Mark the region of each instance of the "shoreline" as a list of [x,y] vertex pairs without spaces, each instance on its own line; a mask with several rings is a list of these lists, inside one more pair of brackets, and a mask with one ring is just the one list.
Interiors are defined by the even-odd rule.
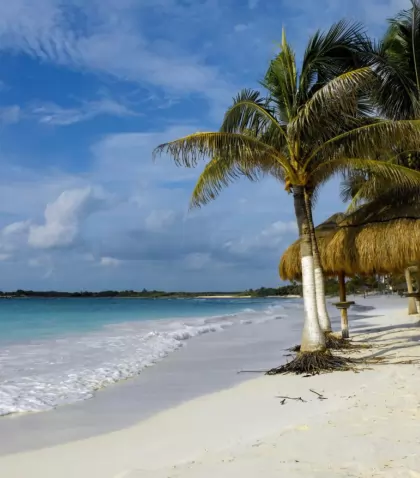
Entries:
[[[162,312],[173,316],[165,319],[129,320],[133,314],[126,318],[113,312],[115,323],[105,322],[94,328],[70,333],[64,343],[52,338],[37,337],[35,328],[30,342],[11,342],[6,352],[10,363],[19,362],[22,372],[5,367],[2,375],[3,381],[0,385],[0,413],[2,417],[10,415],[24,419],[26,413],[52,410],[61,410],[63,406],[67,408],[82,401],[100,400],[108,387],[115,387],[128,381],[144,381],[142,376],[153,374],[148,369],[158,367],[158,373],[167,369],[167,362],[180,357],[186,362],[202,361],[203,357],[210,363],[213,359],[213,348],[217,346],[220,354],[230,354],[228,340],[240,340],[243,346],[238,360],[246,355],[246,343],[250,342],[248,331],[239,329],[252,327],[255,335],[264,341],[265,329],[270,327],[260,325],[268,321],[276,321],[273,332],[279,336],[284,326],[276,320],[289,304],[279,305],[279,301],[258,301],[249,305],[242,301],[226,305],[220,300],[215,306],[195,302],[188,309],[176,308],[177,304],[169,305]],[[182,381],[180,363],[171,371]],[[110,412],[114,415],[119,413],[115,404],[111,404]],[[201,351],[193,343],[198,340],[205,349]],[[206,347],[209,341],[212,349],[206,355]],[[196,353],[190,354],[181,351],[182,347]],[[51,364],[49,376],[45,364]],[[195,390],[193,396],[186,394],[184,399],[194,398]],[[0,434],[5,424],[0,421]],[[149,389],[151,385],[146,382],[143,387]],[[223,377],[220,389],[226,385]],[[65,332],[56,336],[61,340]],[[142,402],[147,401],[147,397],[141,396]],[[153,393],[157,394],[158,390],[154,385]],[[137,415],[133,421],[143,418]],[[78,426],[84,426],[79,418]],[[26,354],[29,345],[31,354]],[[204,393],[214,391],[207,388]],[[91,313],[88,307],[84,313]],[[36,366],[38,360],[42,366]],[[25,375],[25,366],[29,371]],[[142,408],[149,407],[141,403]],[[251,343],[256,341],[251,336]],[[62,367],[60,362],[64,356]],[[60,416],[59,411],[53,413]],[[43,355],[48,350],[48,356]],[[165,364],[159,365],[162,360]],[[57,360],[59,365],[54,365]]]
[[[40,413],[13,413],[0,418],[0,455],[51,446],[55,444],[83,439],[108,433],[128,427],[161,411],[178,405],[194,398],[231,387],[252,377],[236,373],[240,370],[256,367],[261,369],[270,368],[283,359],[281,350],[298,339],[301,323],[302,308],[300,303],[285,303],[255,311],[248,310],[244,315],[206,317],[195,324],[195,320],[182,328],[173,320],[159,322],[162,330],[168,330],[172,335],[175,331],[180,340],[179,348],[127,380],[120,380],[94,392],[94,396],[84,400],[71,402]],[[203,333],[195,334],[192,324]],[[190,341],[185,333],[193,337]],[[149,324],[155,330],[152,320]],[[145,322],[140,324],[143,331]],[[125,356],[131,357],[126,350]]]
[[[133,426],[111,433],[38,450],[7,455],[0,458],[0,473],[9,478],[33,477],[52,478],[59,477],[102,478],[185,478],[218,476],[228,478],[239,476],[250,478],[262,473],[267,478],[282,476],[327,478],[351,476],[370,477],[416,476],[420,466],[418,447],[420,386],[415,378],[419,366],[412,365],[379,365],[359,373],[345,372],[316,376],[309,379],[294,376],[262,377],[251,379],[227,389],[197,398],[161,412]],[[351,316],[351,330],[358,341],[368,341],[378,348],[363,353],[386,356],[395,361],[420,356],[418,317],[408,317],[400,307],[406,302],[391,300],[387,303],[382,300],[370,316]],[[305,401],[289,400],[282,406],[277,396],[301,397]],[[311,389],[325,396],[327,400],[319,400]]]

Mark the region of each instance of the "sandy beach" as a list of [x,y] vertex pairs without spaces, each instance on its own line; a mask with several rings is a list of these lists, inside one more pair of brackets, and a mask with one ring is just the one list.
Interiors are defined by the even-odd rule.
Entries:
[[[0,458],[0,475],[9,478],[74,478],[125,478],[254,477],[260,474],[266,478],[288,477],[420,477],[420,428],[418,364],[388,364],[375,366],[368,370],[330,374],[307,378],[292,376],[258,376],[231,388],[197,398],[156,414],[130,427],[117,431],[36,450],[7,454]],[[356,340],[370,343],[375,347],[362,353],[367,355],[386,356],[391,363],[420,357],[418,316],[407,317],[404,300],[396,298],[376,298],[356,301],[376,309],[351,317],[351,331]],[[292,397],[283,403],[279,396]],[[3,435],[1,441],[8,439]]]

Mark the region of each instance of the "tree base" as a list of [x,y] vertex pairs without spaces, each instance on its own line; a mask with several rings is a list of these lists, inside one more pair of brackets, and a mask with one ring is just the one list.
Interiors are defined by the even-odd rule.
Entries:
[[287,374],[306,375],[316,375],[322,373],[327,373],[335,371],[348,371],[354,369],[356,362],[350,358],[337,356],[332,355],[328,350],[323,352],[299,352],[293,360],[286,364],[276,368],[274,368],[265,373],[268,375]]
[[[329,350],[338,350],[350,352],[353,351],[357,351],[365,349],[369,349],[373,347],[367,344],[354,343],[350,340],[339,337],[331,333],[326,333],[326,348]],[[301,345],[296,345],[286,350],[293,353],[299,353],[301,349]]]
[[338,337],[332,333],[326,333],[326,345],[327,349],[334,350],[355,350],[361,348],[365,348],[364,346],[353,343],[348,339],[342,338],[343,337]]

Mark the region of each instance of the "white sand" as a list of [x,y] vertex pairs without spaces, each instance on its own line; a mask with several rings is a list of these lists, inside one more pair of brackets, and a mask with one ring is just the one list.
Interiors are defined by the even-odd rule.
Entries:
[[[248,381],[233,388],[199,398],[158,414],[130,428],[108,434],[39,450],[0,457],[0,476],[10,478],[189,478],[262,477],[267,478],[320,477],[420,477],[420,383],[417,365],[380,365],[369,371],[328,374],[307,379],[293,376],[263,377]],[[420,355],[420,329],[417,324],[418,317],[408,318],[405,311],[393,310],[382,317],[376,309],[371,318],[351,322],[358,340],[367,340],[379,347],[368,353],[391,356],[395,360]],[[306,403],[289,400],[282,406],[278,395],[303,398]],[[320,400],[309,389],[323,394],[328,400]]]

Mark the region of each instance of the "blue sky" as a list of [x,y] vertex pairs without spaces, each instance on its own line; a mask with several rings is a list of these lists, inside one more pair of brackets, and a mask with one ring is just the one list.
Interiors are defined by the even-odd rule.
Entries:
[[[344,16],[364,23],[373,35],[381,35],[387,18],[409,4],[407,0],[163,0],[1,0],[0,24],[0,289],[104,289],[229,290],[278,285],[277,264],[282,251],[297,236],[291,201],[280,185],[269,179],[254,185],[242,180],[224,192],[214,203],[200,210],[188,211],[189,196],[200,170],[177,169],[166,157],[153,164],[150,153],[157,144],[192,132],[218,129],[225,108],[239,89],[256,86],[278,45],[283,25],[298,54],[302,52],[309,35]],[[342,209],[336,182],[326,186],[317,205],[316,217],[319,221]]]

